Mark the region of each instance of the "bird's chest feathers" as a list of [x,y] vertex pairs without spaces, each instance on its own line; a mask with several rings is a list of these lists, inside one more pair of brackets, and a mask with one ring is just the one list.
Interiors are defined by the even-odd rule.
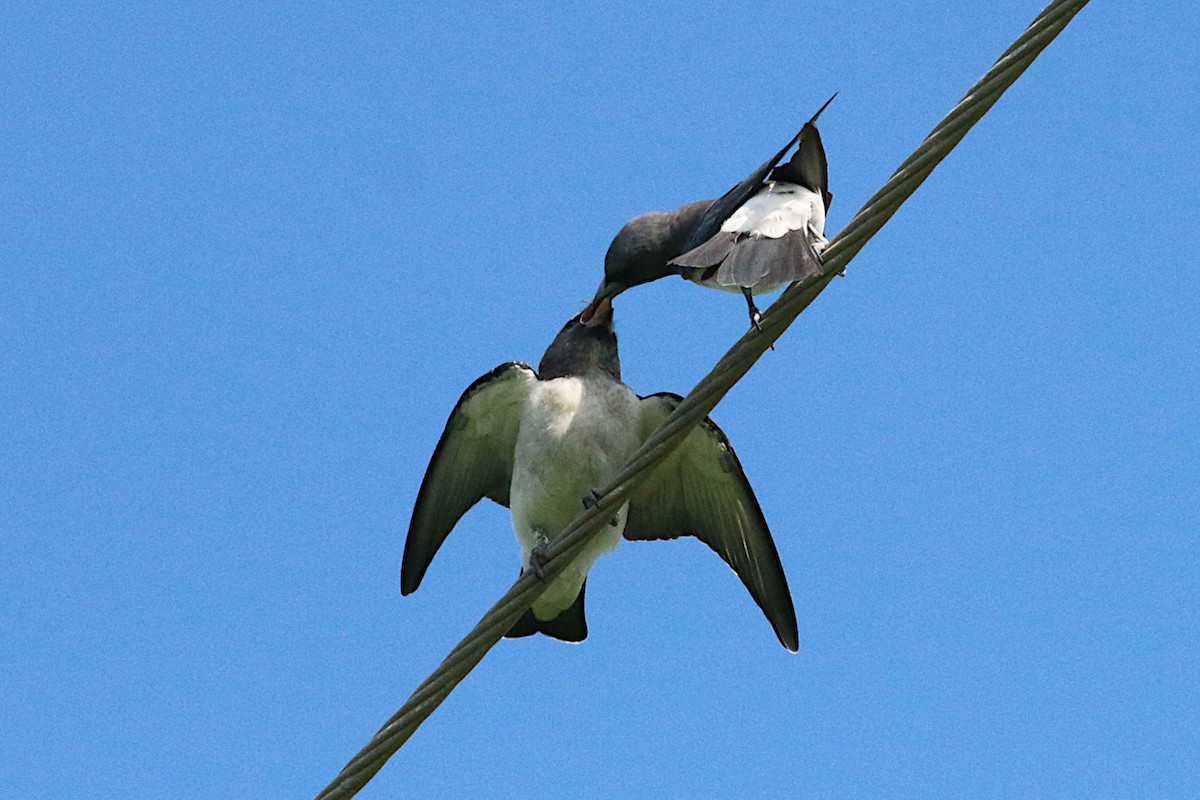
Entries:
[[570,377],[541,382],[534,390],[524,411],[517,446],[516,462],[536,472],[552,471],[564,478],[575,472],[592,474],[616,460],[619,464],[637,445],[637,424],[638,400],[629,388],[615,382]]
[[638,399],[628,387],[614,381],[569,377],[541,382],[535,387],[524,409],[516,448],[511,496],[515,518],[523,518],[531,524],[556,527],[560,516],[566,516],[565,524],[581,510],[583,496],[593,489],[600,488],[640,443],[638,431]]

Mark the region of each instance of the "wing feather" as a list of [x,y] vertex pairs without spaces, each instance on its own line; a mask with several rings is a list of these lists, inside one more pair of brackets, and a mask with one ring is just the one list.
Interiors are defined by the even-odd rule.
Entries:
[[473,382],[461,396],[450,416],[427,469],[415,502],[401,566],[401,592],[406,595],[416,590],[435,554],[462,515],[485,496],[508,507],[514,453],[522,407],[537,379],[534,370],[525,363],[511,362],[500,366]]
[[811,120],[801,130],[799,147],[789,161],[773,169],[770,176],[771,180],[795,183],[806,187],[820,194],[826,213],[833,197],[828,191],[828,167],[827,160],[819,132]]
[[680,267],[703,270],[720,264],[725,260],[736,243],[738,235],[734,233],[719,232],[702,244],[672,260],[669,264]]
[[[730,443],[720,428],[707,417],[668,458],[659,464],[631,498],[624,536],[631,540],[673,539],[685,535],[695,536],[717,553],[736,573],[770,622],[781,643],[794,653],[798,648],[797,622],[787,580],[763,513]],[[642,435],[648,435],[682,400],[676,395],[664,393],[642,398],[641,410]]]
[[[827,191],[828,173],[824,150],[816,125],[817,120],[835,97],[836,92],[784,147],[748,176],[711,204],[684,242],[681,252],[686,253],[705,243],[719,231],[726,220],[761,189],[766,180],[780,180],[800,182],[821,194],[826,210],[833,196]],[[789,150],[799,142],[808,145],[795,153],[790,161],[780,167],[780,162]]]
[[707,241],[719,231],[725,220],[747,201],[752,196],[760,190],[764,181],[791,147],[800,139],[801,132],[798,132],[781,150],[757,169],[715,201],[710,206],[687,238],[682,249],[686,253]]
[[813,250],[814,238],[806,231],[794,231],[780,238],[757,237],[744,237],[737,242],[721,265],[710,278],[710,282],[721,287],[741,286],[769,290],[784,284],[805,279],[819,274],[824,267]]

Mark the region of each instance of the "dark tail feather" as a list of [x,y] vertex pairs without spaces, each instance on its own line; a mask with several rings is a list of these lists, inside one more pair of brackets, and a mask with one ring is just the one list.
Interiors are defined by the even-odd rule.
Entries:
[[816,124],[822,113],[837,96],[836,91],[803,127],[799,136],[800,144],[790,161],[773,169],[770,175],[771,180],[797,183],[822,194],[827,211],[833,195],[828,192],[828,168],[825,153]]
[[679,267],[705,269],[719,264],[727,257],[737,241],[737,234],[729,232],[719,232],[704,243],[671,260],[670,265]]
[[771,180],[800,184],[825,196],[828,184],[828,167],[825,153],[818,130],[810,123],[803,128],[799,148],[790,160],[771,171]]
[[573,604],[551,620],[541,620],[535,617],[531,609],[527,610],[517,621],[505,636],[509,638],[518,638],[540,633],[566,642],[579,642],[585,640],[588,634],[584,608],[586,585],[586,578]]
[[805,231],[792,231],[780,238],[758,237],[747,237],[739,240],[713,277],[713,282],[721,286],[741,286],[751,288],[760,286],[773,287],[807,278],[820,273],[822,269],[821,263],[812,250],[812,241]]

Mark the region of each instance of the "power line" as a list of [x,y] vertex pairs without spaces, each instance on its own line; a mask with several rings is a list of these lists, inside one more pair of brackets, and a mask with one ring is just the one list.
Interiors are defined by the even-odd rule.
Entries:
[[1089,0],[1057,0],[1048,5],[880,189],[867,202],[823,252],[823,274],[790,286],[761,318],[762,332],[752,329],[731,348],[626,463],[603,491],[600,503],[582,513],[547,548],[543,580],[528,570],[508,591],[335,778],[316,799],[353,798],[499,640],[605,524],[644,477],[646,471],[668,455],[746,373],[778,337],[852,259],[998,99]]

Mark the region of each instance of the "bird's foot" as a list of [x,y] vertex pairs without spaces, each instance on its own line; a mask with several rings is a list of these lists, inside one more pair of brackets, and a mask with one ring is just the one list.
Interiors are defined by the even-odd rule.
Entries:
[[[741,287],[747,304],[751,325],[760,333],[765,333],[761,323],[762,315],[753,300],[752,290],[748,287]],[[770,349],[774,350],[774,345],[770,344]]]
[[[750,314],[750,320],[753,328],[757,330],[761,334],[765,332],[761,324],[762,315],[757,309],[752,307]],[[769,349],[776,350],[773,343],[769,345]]]
[[548,560],[546,553],[546,549],[549,544],[549,539],[542,532],[535,532],[536,541],[536,545],[531,549],[529,559],[529,565],[538,579],[544,581],[545,577],[544,567]]
[[[581,499],[584,507],[589,510],[596,507],[603,497],[598,490],[593,489]],[[608,523],[609,525],[615,527],[619,524],[619,520],[617,516],[613,516]]]
[[[818,263],[824,264],[824,252],[830,243],[821,233],[810,227],[809,229],[813,237],[811,245],[811,250]],[[846,271],[844,267],[838,274],[842,277],[846,277]]]
[[814,254],[820,259],[824,250],[828,247],[829,242],[822,234],[810,225],[808,229],[811,241],[811,248]]

